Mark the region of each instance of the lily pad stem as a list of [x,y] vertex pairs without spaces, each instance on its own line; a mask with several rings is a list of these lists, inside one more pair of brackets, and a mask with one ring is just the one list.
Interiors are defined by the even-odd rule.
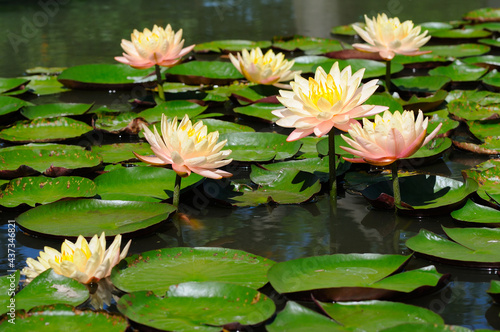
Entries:
[[162,78],[160,68],[160,66],[156,64],[155,67],[156,74],[157,78],[157,85],[159,96],[162,100],[165,100],[165,97],[162,83]]
[[386,87],[386,91],[390,93],[391,87],[391,79],[390,81],[391,73],[391,61],[389,60],[387,61],[386,62],[386,72],[385,79]]
[[397,211],[398,206],[402,205],[401,204],[401,196],[399,183],[398,174],[398,161],[396,161],[391,164],[392,176],[393,191],[395,208]]
[[180,175],[176,174],[175,182],[174,186],[173,197],[173,204],[177,209],[179,205],[180,192],[180,189],[182,177]]
[[336,162],[335,145],[335,141],[334,128],[332,128],[328,134],[329,150],[329,172],[330,200],[336,200],[337,196],[337,192],[336,169]]

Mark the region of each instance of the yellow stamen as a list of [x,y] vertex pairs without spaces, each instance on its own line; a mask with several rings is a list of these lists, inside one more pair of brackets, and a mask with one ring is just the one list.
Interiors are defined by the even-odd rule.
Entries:
[[317,105],[320,98],[326,99],[330,104],[334,104],[341,99],[342,93],[341,87],[337,86],[334,81],[332,76],[328,74],[327,78],[326,83],[322,83],[320,84],[312,78],[309,78],[309,97],[312,102]]

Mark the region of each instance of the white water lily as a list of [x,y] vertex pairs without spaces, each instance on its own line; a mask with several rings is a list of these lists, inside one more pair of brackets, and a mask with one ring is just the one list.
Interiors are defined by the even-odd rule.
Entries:
[[377,80],[372,80],[360,86],[364,72],[364,68],[351,75],[351,67],[349,66],[340,71],[338,62],[335,62],[328,75],[322,67],[318,67],[313,78],[305,79],[297,74],[291,84],[293,91],[281,90],[278,99],[286,108],[273,111],[272,113],[280,118],[276,123],[282,127],[297,128],[288,136],[287,141],[292,141],[300,139],[313,133],[319,137],[329,133],[333,126],[343,131],[347,131],[351,124],[358,123],[354,118],[373,115],[388,109],[384,106],[362,105],[377,89]]
[[104,231],[99,238],[96,234],[88,243],[84,237],[80,235],[75,243],[68,240],[64,241],[61,247],[61,252],[48,246],[44,247],[44,251],[40,251],[39,256],[36,260],[32,258],[28,258],[26,262],[28,266],[20,272],[26,276],[26,282],[30,282],[41,273],[50,268],[52,268],[56,273],[76,280],[85,284],[98,281],[109,276],[113,267],[121,260],[126,257],[131,244],[131,239],[120,253],[121,239],[121,235],[117,235],[110,246],[106,251],[106,242]]

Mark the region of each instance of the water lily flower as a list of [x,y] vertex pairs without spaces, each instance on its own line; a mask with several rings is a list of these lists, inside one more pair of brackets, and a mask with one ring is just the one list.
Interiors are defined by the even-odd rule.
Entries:
[[53,248],[46,246],[37,259],[28,258],[26,262],[28,266],[20,272],[26,276],[26,282],[30,282],[41,273],[50,268],[52,268],[56,273],[76,280],[85,284],[98,281],[109,276],[113,267],[121,260],[126,257],[131,244],[131,239],[120,253],[121,239],[121,235],[117,235],[108,249],[106,251],[106,242],[104,231],[99,238],[96,234],[88,243],[84,237],[80,235],[75,243],[68,240],[64,241],[61,247],[61,252]]
[[351,75],[351,69],[349,65],[340,72],[338,62],[335,62],[328,75],[322,67],[318,67],[313,78],[306,79],[296,74],[291,84],[293,91],[280,90],[280,95],[277,99],[287,108],[275,110],[272,113],[280,118],[276,123],[282,127],[297,128],[288,136],[287,141],[294,141],[314,133],[318,138],[328,133],[334,127],[346,132],[352,124],[359,122],[353,118],[368,116],[382,112],[388,108],[384,106],[362,105],[377,89],[377,79],[372,80],[360,86],[364,72],[364,68]]
[[290,71],[294,63],[294,60],[288,61],[282,52],[275,54],[272,50],[268,50],[265,55],[259,47],[253,49],[249,52],[245,49],[242,50],[241,55],[238,51],[237,57],[229,53],[229,57],[232,63],[236,68],[248,81],[259,84],[281,86],[279,82],[289,81],[293,78],[295,74],[300,74],[302,71]]
[[147,141],[148,141],[155,156],[141,156],[134,152],[135,156],[146,163],[159,166],[172,165],[173,170],[181,177],[185,177],[194,172],[205,177],[216,179],[233,176],[231,173],[217,169],[230,163],[233,159],[224,159],[230,155],[231,150],[222,150],[228,140],[217,142],[219,137],[218,131],[207,133],[207,128],[202,121],[198,121],[194,125],[186,114],[179,125],[175,116],[171,121],[167,121],[165,114],[162,114],[161,125],[161,130],[162,136],[160,136],[155,126],[154,129],[154,134],[150,129],[143,125],[144,134]]
[[365,15],[366,27],[363,29],[356,25],[352,25],[353,28],[363,40],[369,44],[352,44],[353,47],[361,51],[378,53],[384,60],[391,61],[395,54],[410,55],[417,55],[429,53],[431,51],[419,51],[419,48],[429,41],[432,36],[427,36],[427,31],[421,33],[421,26],[414,27],[413,21],[408,20],[401,23],[398,18],[388,18],[385,13],[378,14],[377,18],[373,17],[371,20]]
[[131,66],[138,69],[146,69],[155,65],[162,66],[171,67],[178,63],[183,56],[187,54],[193,49],[195,45],[191,45],[183,49],[184,40],[182,38],[182,28],[175,33],[169,23],[165,29],[154,24],[153,30],[145,29],[141,32],[135,29],[131,35],[131,41],[123,39],[121,45],[124,51],[123,56],[114,57],[117,61]]
[[360,158],[343,158],[346,160],[355,163],[367,163],[377,166],[383,166],[391,164],[396,160],[409,157],[435,137],[443,124],[439,124],[437,128],[426,137],[428,122],[428,118],[423,119],[423,113],[419,110],[416,120],[413,111],[405,111],[401,114],[398,110],[392,114],[388,111],[385,111],[382,117],[376,114],[374,122],[363,118],[363,126],[354,123],[348,131],[352,138],[341,135],[343,139],[353,148],[340,146],[342,149]]

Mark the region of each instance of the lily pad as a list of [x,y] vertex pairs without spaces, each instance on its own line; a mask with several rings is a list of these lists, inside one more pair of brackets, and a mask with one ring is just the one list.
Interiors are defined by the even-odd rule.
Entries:
[[35,143],[31,144],[8,147],[0,149],[0,177],[9,178],[28,175],[38,172],[51,176],[66,175],[72,172],[70,170],[83,168],[87,169],[100,165],[102,160],[95,152],[91,152],[80,146],[56,144],[42,144]]
[[458,58],[472,56],[476,56],[484,54],[489,52],[490,48],[485,45],[465,43],[466,44],[450,45],[440,45],[424,46],[419,49],[422,51],[432,51],[431,54],[440,56]]
[[346,25],[336,26],[334,27],[330,30],[331,34],[350,36],[354,36],[358,34],[357,33],[352,27],[352,25],[356,25],[363,29],[366,27],[365,23],[358,22],[354,22],[356,23]]
[[25,106],[34,105],[31,103],[14,97],[8,96],[0,96],[0,116],[14,112],[21,108],[21,107]]
[[56,330],[63,326],[73,332],[86,332],[90,330],[104,330],[110,332],[117,332],[126,331],[128,324],[127,320],[123,316],[115,315],[104,312],[100,312],[89,310],[82,310],[67,306],[58,305],[56,306],[46,306],[31,312],[29,314],[17,315],[15,319],[15,324],[10,324],[2,322],[3,331],[10,332],[27,332],[32,331],[51,332]]
[[433,287],[437,286],[443,275],[439,274],[433,266],[397,273],[411,256],[373,254],[336,254],[320,256],[308,257],[277,263],[268,271],[268,278],[271,284],[278,292],[298,296],[302,299],[306,299],[311,295],[321,301],[345,301],[389,298],[413,292],[422,287]]
[[170,68],[167,72],[167,76],[173,76],[182,83],[193,85],[202,84],[208,85],[215,84],[227,84],[234,80],[243,79],[243,75],[235,68],[233,64],[229,62],[213,61],[191,61],[189,62],[183,63]]
[[178,331],[190,331],[215,332],[220,331],[223,326],[236,323],[243,325],[254,325],[262,322],[272,316],[275,310],[274,302],[262,293],[250,288],[232,284],[217,282],[189,282],[171,286],[164,295],[160,294],[156,295],[151,292],[136,292],[124,295],[117,304],[118,310],[132,321],[161,330]]
[[37,306],[57,304],[67,304],[76,306],[86,301],[89,297],[89,292],[86,286],[73,279],[55,273],[51,268],[41,273],[20,291],[15,297],[16,310],[23,310],[27,311]]
[[131,160],[136,158],[133,152],[135,152],[141,155],[146,155],[151,154],[151,146],[147,143],[140,142],[142,143],[120,143],[110,144],[98,146],[92,146],[92,151],[101,157],[104,163],[116,163]]
[[500,67],[500,56],[492,55],[484,55],[482,56],[468,57],[460,60],[464,63],[469,64],[482,65],[486,65],[496,67]]
[[500,193],[499,179],[500,161],[499,159],[491,159],[476,166],[469,169],[463,171],[464,176],[471,178],[478,182],[479,186],[477,194],[483,199],[490,202],[490,195],[499,195]]
[[469,199],[466,203],[461,209],[453,211],[451,215],[454,219],[468,223],[481,224],[484,226],[500,227],[500,210],[478,204]]
[[136,202],[113,200],[82,199],[60,201],[38,206],[19,215],[16,219],[17,224],[25,231],[32,234],[65,238],[83,236],[89,238],[96,234],[105,232],[107,237],[113,237],[119,234],[146,232],[154,226],[167,219],[170,214],[175,211],[175,207],[164,203]]
[[448,76],[439,76],[423,76],[403,77],[391,79],[391,83],[397,86],[398,89],[405,91],[416,92],[429,93],[433,93],[444,88],[451,80]]
[[172,101],[167,101],[153,108],[148,109],[137,114],[137,118],[138,117],[144,118],[147,122],[152,123],[161,121],[162,114],[164,114],[170,119],[176,116],[178,119],[182,119],[186,114],[192,119],[207,109],[207,106],[202,106],[194,102],[183,100],[170,100]]
[[434,76],[444,76],[449,77],[452,81],[456,82],[473,81],[477,80],[486,73],[488,69],[470,64],[466,64],[458,60],[447,66],[443,66],[432,69],[429,71],[429,75]]
[[444,324],[440,325],[432,323],[420,323],[417,325],[414,323],[404,323],[391,328],[384,329],[383,332],[416,332],[414,331],[423,332],[475,332],[486,332],[489,330],[484,330],[478,329],[472,330],[462,326],[454,325],[450,325]]
[[479,139],[483,140],[489,137],[493,137],[497,139],[500,138],[500,127],[498,121],[469,121],[468,124],[469,129],[474,136]]
[[[443,137],[433,138],[429,143],[422,147],[409,157],[404,159],[411,159],[413,160],[418,159],[422,159],[424,158],[433,160],[433,161],[441,157],[451,148],[452,144],[451,138]],[[419,163],[423,163],[423,160],[419,160]]]
[[419,55],[413,56],[407,56],[398,54],[394,57],[392,61],[405,65],[405,67],[414,68],[431,68],[441,64],[442,63],[446,63],[451,62],[452,58],[440,55],[436,55],[431,53]]
[[490,284],[490,288],[487,291],[487,292],[493,299],[496,303],[500,303],[500,281],[498,280],[491,280]]
[[482,81],[484,85],[485,85],[492,88],[492,90],[500,91],[500,75],[496,69],[495,69],[491,71],[491,72],[484,76]]
[[429,117],[427,132],[432,132],[440,123],[442,126],[437,135],[443,135],[447,136],[450,131],[457,128],[459,126],[459,122],[451,119],[447,110],[440,110],[432,112],[427,112],[425,115]]
[[99,129],[105,131],[113,133],[127,132],[133,134],[137,134],[141,129],[140,124],[145,123],[141,118],[139,118],[138,114],[133,112],[125,112],[121,113],[98,113],[96,118],[93,124],[95,129]]
[[465,120],[469,121],[474,120],[491,120],[500,118],[500,102],[495,103],[491,103],[485,100],[479,101],[477,102],[473,100],[466,98],[472,93],[465,93],[461,98],[453,100],[447,104],[447,108],[450,114],[452,114],[456,119],[464,121]]
[[43,204],[53,202],[66,197],[93,197],[96,193],[96,186],[92,180],[80,177],[63,177],[54,178],[40,177],[24,177],[13,179],[7,184],[0,187],[0,205],[7,207],[14,207],[24,203],[34,207],[36,203]]
[[261,119],[273,123],[280,118],[271,113],[272,111],[283,107],[282,105],[273,103],[256,103],[246,106],[236,107],[232,110],[236,113]]
[[[409,323],[417,324],[424,323],[430,323],[438,325],[443,325],[445,321],[437,314],[430,310],[416,306],[402,303],[385,301],[364,301],[360,302],[319,303],[320,307],[333,319],[344,327],[370,332],[382,331],[387,328],[395,327],[402,324]],[[418,325],[416,325],[416,330],[418,330]]]
[[0,78],[0,94],[14,90],[18,89],[23,86],[29,83],[29,80],[25,79],[17,78]]
[[[374,94],[368,98],[364,104],[367,105],[372,105],[385,106],[389,107],[389,110],[392,114],[396,111],[403,112],[403,106],[390,95],[387,93],[381,93],[379,94]],[[368,118],[374,118],[374,116],[370,117]]]
[[429,259],[455,265],[463,265],[471,267],[492,268],[496,268],[500,267],[500,228],[449,228],[443,227],[443,229],[450,240],[422,228],[419,233],[406,241],[406,246],[410,249],[424,256]]
[[266,272],[274,263],[274,261],[239,250],[220,248],[199,247],[193,248],[180,247],[176,248],[166,248],[145,252],[128,257],[112,269],[111,280],[115,286],[127,292],[148,291],[162,292],[168,290],[171,285],[187,282],[201,282],[214,281],[230,283],[255,289],[262,288],[267,282]]
[[[417,217],[426,216],[447,214],[463,205],[470,194],[476,191],[478,186],[477,182],[471,179],[466,179],[465,183],[449,178],[433,175],[418,174],[418,175],[403,177],[399,179],[401,194],[402,206],[398,206],[398,213]],[[382,181],[369,186],[360,192],[375,208],[390,209],[394,208],[394,201],[392,197],[392,181]]]
[[139,85],[153,85],[156,80],[154,73],[154,68],[148,69],[135,69],[127,65],[121,64],[88,64],[75,66],[65,69],[58,77],[58,81],[68,88],[79,89],[127,89]]
[[470,11],[464,15],[464,19],[473,21],[484,22],[500,21],[500,9],[496,8],[481,8],[474,10]]
[[69,89],[65,87],[57,80],[57,76],[37,75],[33,75],[25,77],[30,80],[29,84],[26,87],[30,92],[38,96],[42,96],[54,94],[69,91]]
[[248,84],[238,81],[234,81],[230,85],[222,86],[215,86],[211,89],[204,91],[208,94],[202,99],[205,101],[220,102],[224,102],[228,100],[232,95],[240,90],[248,88]]
[[54,104],[47,104],[32,106],[26,106],[21,110],[21,114],[25,117],[30,120],[41,118],[51,118],[63,116],[81,115],[87,112],[93,105],[93,104],[62,103],[56,103]]
[[454,26],[452,24],[444,22],[425,22],[418,25],[421,27],[421,31],[423,32],[427,30],[429,35],[433,36],[434,33],[440,31],[453,29]]
[[[146,166],[140,166],[136,167],[130,167],[122,168],[105,173],[95,178],[94,181],[97,186],[97,194],[104,199],[117,200],[157,202],[163,200],[173,197],[173,192],[176,175],[175,171],[166,168]],[[191,186],[203,180],[203,177],[195,173],[183,179],[181,183],[181,189]]]
[[270,102],[274,103],[278,106],[281,106],[276,98],[279,92],[278,88],[271,85],[249,84],[246,88],[237,90],[232,93],[233,96],[237,98],[239,102],[243,104],[252,103],[265,103]]
[[413,110],[414,112],[418,112],[418,110],[422,110],[424,113],[428,111],[433,110],[445,101],[448,92],[444,90],[438,90],[437,92],[429,96],[424,97],[420,97],[413,94],[409,100],[404,100],[400,98],[394,99],[399,103],[400,103],[404,110]]
[[225,51],[230,51],[235,52],[240,51],[243,49],[247,49],[249,50],[258,47],[262,49],[268,48],[272,45],[270,41],[261,41],[239,40],[218,40],[209,42],[197,44],[194,48],[194,52],[215,52],[219,53]]
[[[314,71],[316,70],[316,67],[321,66],[328,73],[335,62],[339,62],[339,68],[342,70],[349,65],[350,65],[353,73],[365,67],[365,71],[363,77],[364,79],[380,77],[385,75],[386,71],[386,64],[383,62],[371,60],[360,59],[356,59],[340,60],[332,59],[330,60],[315,66]],[[401,71],[405,68],[401,63],[391,62],[391,74],[393,74]]]
[[432,34],[433,37],[440,38],[451,38],[453,39],[458,38],[462,39],[463,38],[482,38],[487,37],[491,35],[491,32],[479,29],[452,29],[448,30],[445,30],[437,31]]
[[262,132],[242,132],[240,133],[232,133],[220,135],[219,141],[220,140],[228,139],[226,147],[232,150],[231,158],[238,161],[261,161],[280,160],[292,157],[300,150],[301,143],[296,141],[292,142],[286,142],[287,136],[279,134]]
[[220,135],[224,134],[240,132],[256,132],[253,128],[234,122],[220,120],[216,119],[207,118],[203,120],[203,124],[207,126],[207,131],[209,132],[218,131]]
[[314,66],[321,63],[328,61],[328,58],[324,56],[312,55],[304,55],[306,56],[301,56],[294,58],[294,65],[293,65],[291,70],[295,71],[299,71],[299,69],[302,73],[302,74],[306,73],[310,73],[314,72]]
[[273,43],[273,48],[276,48],[289,51],[299,50],[306,51],[316,51],[307,54],[317,54],[324,53],[341,50],[343,49],[342,44],[337,40],[311,37],[297,36],[292,39],[287,40],[275,41]]
[[66,117],[56,117],[56,118],[17,121],[12,126],[0,131],[0,139],[17,142],[43,142],[58,141],[70,138],[76,138],[94,129],[85,123]]
[[272,182],[276,180],[276,174],[286,169],[293,169],[315,174],[319,178],[324,182],[328,180],[329,176],[329,162],[327,157],[322,158],[316,157],[314,158],[308,158],[299,160],[295,160],[264,164],[258,166],[254,165],[251,166],[251,174],[250,176],[252,181],[260,185]]

